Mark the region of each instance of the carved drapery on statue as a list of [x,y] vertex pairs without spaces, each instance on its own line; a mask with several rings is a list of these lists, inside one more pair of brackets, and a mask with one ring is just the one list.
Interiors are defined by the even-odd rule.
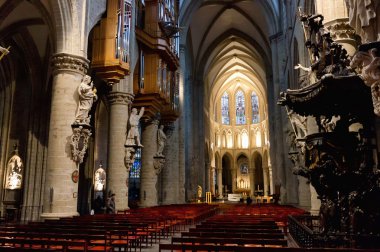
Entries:
[[361,37],[364,44],[371,41],[375,41],[379,39],[378,32],[379,27],[377,21],[376,16],[376,12],[378,5],[379,7],[379,2],[375,0],[345,0],[347,6],[349,10],[349,22],[350,26],[354,28]]
[[157,151],[155,156],[160,157],[164,157],[163,152],[165,144],[166,138],[167,138],[165,133],[164,132],[164,125],[160,125],[160,126],[157,132]]
[[[280,94],[279,105],[286,106],[287,110],[302,117],[307,116],[314,117],[318,128],[318,133],[312,134],[307,134],[304,138],[291,141],[291,150],[288,154],[295,166],[293,172],[308,179],[316,190],[321,201],[320,216],[320,235],[327,240],[337,238],[336,234],[347,235],[346,239],[353,239],[359,244],[361,238],[355,239],[354,234],[364,234],[373,241],[376,237],[371,238],[371,234],[380,234],[380,226],[373,223],[380,223],[380,204],[376,199],[380,198],[380,172],[375,166],[373,154],[374,147],[372,143],[374,135],[372,131],[373,119],[371,96],[371,90],[356,73],[348,67],[349,63],[347,56],[343,49],[332,40],[329,34],[323,32],[321,23],[312,21],[316,17],[323,19],[318,15],[309,16],[301,15],[303,22],[307,22],[305,26],[308,31],[309,40],[306,42],[306,46],[313,49],[311,73],[315,81],[306,86],[296,90],[288,90]],[[350,126],[355,123],[362,125],[358,131],[350,131]],[[297,128],[302,129],[304,125],[298,123]]]
[[72,158],[78,165],[83,162],[83,159],[87,149],[90,136],[92,135],[91,130],[90,121],[91,117],[89,113],[94,103],[97,99],[96,89],[93,85],[93,83],[90,76],[84,75],[83,79],[78,88],[79,102],[75,120],[71,126],[73,131],[73,135],[71,136],[70,143],[71,148],[72,152]]
[[145,108],[143,106],[138,114],[136,107],[135,109],[134,107],[131,112],[131,114],[128,121],[129,123],[129,129],[128,131],[125,145],[132,146],[137,145],[135,146],[142,147],[144,146],[141,144],[139,128],[138,127],[140,122],[140,118],[143,116]]
[[143,106],[138,113],[136,108],[133,108],[130,115],[128,122],[126,136],[127,134],[125,145],[125,152],[124,163],[127,170],[129,172],[135,160],[135,156],[137,148],[141,148],[144,146],[141,144],[139,128],[140,120],[144,113],[145,109]]
[[380,42],[371,42],[373,43],[364,44],[360,46],[358,52],[354,56],[352,61],[350,65],[352,68],[356,68],[358,72],[361,76],[367,86],[371,87],[372,100],[374,109],[374,113],[378,116],[380,116],[380,56]]

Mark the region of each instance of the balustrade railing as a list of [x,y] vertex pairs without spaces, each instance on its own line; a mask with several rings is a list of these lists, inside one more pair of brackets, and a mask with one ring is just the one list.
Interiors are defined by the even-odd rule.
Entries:
[[301,216],[288,216],[288,226],[289,232],[292,237],[297,243],[300,247],[307,248],[359,248],[363,249],[368,248],[380,248],[380,235],[372,234],[358,234],[338,233],[334,233],[322,234],[322,233],[319,227],[319,216],[303,215]]

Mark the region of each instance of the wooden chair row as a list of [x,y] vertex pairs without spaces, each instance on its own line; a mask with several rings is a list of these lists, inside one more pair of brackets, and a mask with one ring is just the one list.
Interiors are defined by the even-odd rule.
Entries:
[[211,252],[227,252],[231,251],[236,252],[309,252],[369,252],[377,252],[380,250],[372,249],[368,250],[354,249],[326,248],[312,248],[308,249],[304,248],[292,248],[280,247],[282,248],[276,247],[277,248],[271,247],[257,247],[233,246],[218,245],[196,244],[159,244],[159,252],[169,251],[182,252],[195,252],[199,251],[206,252],[204,251]]

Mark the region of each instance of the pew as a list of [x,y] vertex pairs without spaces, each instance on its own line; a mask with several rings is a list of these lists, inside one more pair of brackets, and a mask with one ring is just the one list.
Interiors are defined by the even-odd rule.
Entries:
[[225,232],[210,232],[195,231],[191,232],[185,232],[181,233],[181,237],[208,237],[227,238],[225,239],[234,238],[257,239],[284,239],[284,235],[282,234],[259,233],[245,233]]
[[287,240],[283,239],[259,239],[237,238],[228,238],[228,239],[221,237],[172,237],[172,244],[178,243],[183,244],[205,244],[224,245],[229,244],[227,245],[254,246],[279,246],[283,247],[287,246]]
[[279,248],[267,247],[256,247],[253,249],[252,247],[236,246],[213,245],[197,244],[159,244],[159,252],[170,251],[177,251],[175,252],[182,251],[182,252],[189,251],[194,251],[223,252],[227,252],[231,251],[236,252],[309,252],[368,252],[377,252],[380,250],[376,249],[365,250],[359,249],[352,249],[330,248],[308,248],[310,249],[302,248],[289,248],[283,247]]

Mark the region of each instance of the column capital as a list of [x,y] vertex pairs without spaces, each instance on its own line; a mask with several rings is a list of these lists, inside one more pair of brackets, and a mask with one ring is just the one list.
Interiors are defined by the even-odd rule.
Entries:
[[131,104],[134,99],[134,95],[129,93],[121,92],[110,92],[107,96],[108,101],[110,105],[116,104],[127,105]]
[[338,42],[342,40],[350,40],[354,41],[354,45],[356,46],[360,44],[360,37],[353,28],[349,25],[349,21],[348,18],[343,18],[339,19],[336,19],[329,22],[325,24],[325,25],[327,29],[330,33],[333,40]]
[[50,61],[53,72],[54,75],[62,71],[66,72],[67,71],[78,73],[83,75],[86,74],[88,69],[89,69],[89,65],[90,61],[87,59],[83,57],[75,55],[73,55],[65,53],[60,53],[53,55]]

